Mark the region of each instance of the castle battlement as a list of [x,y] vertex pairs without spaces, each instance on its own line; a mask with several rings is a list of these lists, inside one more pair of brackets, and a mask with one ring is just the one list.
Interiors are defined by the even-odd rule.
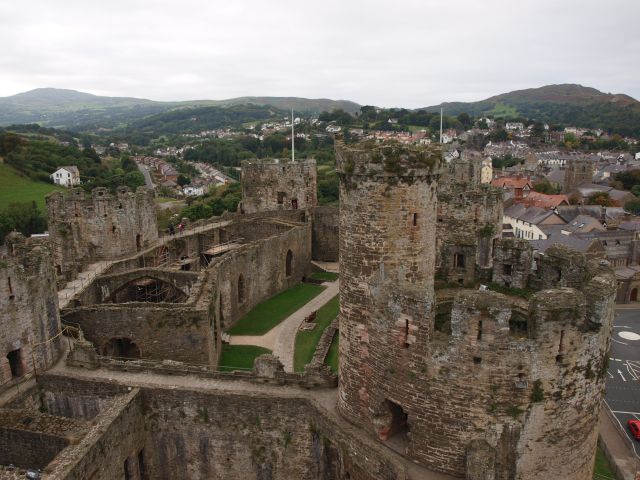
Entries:
[[438,174],[442,165],[442,149],[436,145],[411,145],[391,143],[378,144],[372,141],[362,142],[355,144],[346,144],[340,140],[336,140],[336,169],[338,173],[349,176],[384,177],[397,176],[401,177],[418,176],[428,176]]

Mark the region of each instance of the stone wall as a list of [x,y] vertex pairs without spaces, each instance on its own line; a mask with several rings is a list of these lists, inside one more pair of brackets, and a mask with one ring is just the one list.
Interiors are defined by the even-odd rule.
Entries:
[[18,429],[4,428],[0,427],[0,465],[14,465],[21,468],[30,469],[42,469],[58,455],[68,444],[68,440],[59,436],[55,435]]
[[317,180],[316,163],[314,159],[306,159],[293,162],[289,160],[256,160],[242,161],[242,174],[241,178],[242,192],[242,201],[240,208],[243,213],[252,213],[264,211],[306,209],[311,209],[317,205],[317,193],[316,188]]
[[476,152],[464,151],[462,156],[449,162],[438,187],[437,234],[436,232],[438,274],[448,281],[464,284],[471,284],[484,277],[483,273],[493,266],[493,242],[501,237],[503,217],[503,207],[502,192],[498,189],[481,183],[481,169],[483,157]]
[[291,225],[280,233],[242,246],[214,260],[209,268],[214,283],[219,295],[216,311],[222,328],[227,328],[257,305],[278,293],[299,283],[308,272],[311,259],[311,223]]
[[324,206],[313,209],[313,235],[312,258],[316,260],[331,262],[338,262],[339,236],[339,208],[335,207]]
[[[74,299],[74,305],[78,306],[105,303],[120,303],[117,293],[141,280],[150,279],[156,281],[170,290],[174,290],[181,303],[185,303],[191,295],[196,293],[200,286],[198,273],[189,271],[178,271],[165,268],[139,268],[120,273],[101,276],[95,280]],[[139,288],[144,291],[144,286]]]
[[14,232],[7,237],[4,251],[0,252],[0,390],[32,371],[34,367],[40,372],[51,366],[60,356],[62,346],[60,338],[55,338],[60,330],[57,293],[55,287],[55,274],[50,252],[45,246],[32,244],[21,235]]
[[218,352],[215,346],[215,333],[207,309],[198,309],[178,304],[126,303],[113,305],[109,304],[74,308],[66,311],[63,315],[63,320],[72,324],[78,324],[87,340],[93,343],[100,354],[111,355],[111,340],[116,339],[126,339],[137,346],[141,358],[177,361],[216,365]]
[[[47,468],[48,478],[71,479],[124,479],[125,460],[129,470],[129,478],[176,479],[245,478],[249,480],[407,480],[406,471],[391,452],[370,439],[358,435],[348,426],[310,400],[300,391],[282,395],[256,391],[241,393],[145,387],[113,396],[110,402],[93,420],[91,429],[81,440],[63,450]],[[122,388],[110,381],[88,383],[65,377],[46,375],[54,387],[65,382],[68,397],[81,398],[101,388],[112,395]]]
[[[146,477],[141,474],[140,458],[145,459],[144,441],[145,431],[141,412],[142,399],[138,389],[134,389],[128,394],[115,398],[95,420],[92,430],[78,443],[66,449],[47,468],[52,478],[58,478],[68,480],[81,480],[88,479],[103,480],[122,479],[141,480],[155,477]],[[143,459],[141,468],[145,468]]]
[[88,199],[81,188],[71,189],[66,195],[60,192],[55,192],[48,195],[46,200],[47,206],[48,227],[54,255],[54,262],[61,280],[70,280],[88,264],[97,260],[116,258],[134,253],[156,241],[158,237],[154,191],[141,187],[134,193],[126,187],[120,187],[115,195],[111,195],[106,188],[95,188]]

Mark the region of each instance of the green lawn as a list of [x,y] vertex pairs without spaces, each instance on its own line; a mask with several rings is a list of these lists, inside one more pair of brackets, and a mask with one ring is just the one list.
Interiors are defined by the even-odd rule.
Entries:
[[607,478],[615,479],[614,473],[612,471],[608,461],[604,455],[601,449],[598,447],[596,455],[594,474],[593,479],[596,480],[603,480]]
[[334,373],[338,374],[339,356],[339,332],[336,332],[336,334],[331,345],[326,358],[325,357],[325,362],[331,369]]
[[250,345],[232,345],[224,344],[223,346],[219,363],[219,369],[222,371],[243,370],[252,369],[255,358],[263,354],[267,354],[271,353],[271,350],[262,347]]
[[227,332],[231,335],[262,335],[266,333],[277,325],[290,315],[302,307],[326,288],[319,285],[301,283],[277,295],[266,301],[259,304],[247,314],[236,322]]
[[298,331],[296,336],[294,358],[294,371],[301,372],[304,368],[312,359],[317,345],[324,331],[338,315],[339,307],[339,297],[337,295],[328,302],[317,311],[316,318],[316,326],[313,330],[307,331]]
[[0,163],[0,210],[6,208],[8,204],[17,202],[28,203],[35,201],[42,212],[46,212],[44,198],[47,193],[56,190],[65,190],[65,188],[56,186],[52,183],[51,184],[35,181],[25,176],[20,176],[15,169],[8,165]]
[[309,278],[316,280],[327,281],[333,281],[337,280],[339,275],[338,274],[333,272],[318,271],[312,273]]

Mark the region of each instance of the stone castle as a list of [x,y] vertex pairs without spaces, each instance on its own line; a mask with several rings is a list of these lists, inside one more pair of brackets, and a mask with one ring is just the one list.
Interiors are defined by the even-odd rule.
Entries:
[[[502,193],[480,183],[481,158],[470,151],[444,165],[439,147],[365,143],[349,144],[336,140],[336,166],[340,181],[340,209],[317,206],[315,161],[244,162],[240,211],[190,226],[183,235],[158,237],[152,193],[95,190],[89,200],[79,191],[47,198],[51,234],[48,242],[10,235],[0,265],[1,313],[3,327],[0,378],[0,479],[17,478],[22,469],[39,468],[47,479],[111,479],[242,478],[261,480],[399,480],[418,479],[521,480],[555,478],[587,480],[592,472],[616,285],[610,268],[563,247],[553,247],[537,257],[525,241],[501,239]],[[302,374],[286,371],[275,355],[257,357],[253,370],[229,372],[217,367],[227,329],[257,304],[300,282],[315,269],[314,260],[340,261],[339,376],[313,361]]]

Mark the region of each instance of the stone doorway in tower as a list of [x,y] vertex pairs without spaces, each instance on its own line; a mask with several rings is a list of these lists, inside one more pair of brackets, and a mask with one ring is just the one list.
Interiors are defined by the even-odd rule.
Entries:
[[12,378],[16,378],[20,377],[24,375],[24,369],[21,349],[15,349],[17,350],[10,351],[7,355],[7,360],[9,361],[9,365]]
[[393,449],[403,453],[406,449],[408,440],[409,428],[408,414],[403,409],[400,405],[388,399],[383,402],[382,407],[383,415],[379,420],[382,425],[378,430],[378,435],[381,440],[386,442]]
[[103,346],[102,353],[104,356],[108,356],[125,359],[136,359],[141,358],[140,348],[129,338],[122,337],[120,338],[112,338]]
[[635,288],[631,290],[630,297],[630,301],[633,302],[637,302],[638,300],[638,290],[639,289]]

